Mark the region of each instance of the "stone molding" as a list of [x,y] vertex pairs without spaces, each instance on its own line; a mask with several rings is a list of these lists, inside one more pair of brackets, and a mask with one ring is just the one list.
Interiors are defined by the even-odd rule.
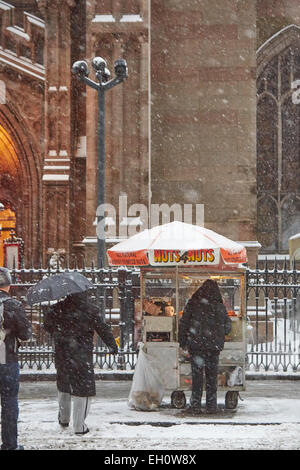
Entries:
[[264,68],[273,58],[279,54],[285,49],[292,43],[300,40],[300,27],[293,24],[286,27],[279,31],[270,38],[263,44],[259,48],[256,53],[257,57],[257,78],[261,74]]
[[[5,2],[0,1],[0,22],[1,26],[0,31],[1,42],[0,47],[0,61],[15,70],[20,74],[29,76],[31,79],[43,81],[45,78],[45,69],[40,58],[43,53],[43,48],[45,32],[45,22],[41,19],[29,13],[24,12],[23,18],[24,28],[15,25],[14,14],[15,7]],[[38,47],[41,48],[38,55]]]

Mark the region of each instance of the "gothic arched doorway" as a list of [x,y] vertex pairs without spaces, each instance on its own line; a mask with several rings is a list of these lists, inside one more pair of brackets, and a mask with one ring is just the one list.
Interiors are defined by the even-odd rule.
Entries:
[[11,230],[16,230],[16,215],[14,209],[16,205],[16,200],[18,197],[18,184],[20,168],[16,150],[12,140],[6,130],[0,125],[0,266],[4,266],[4,258],[3,243],[5,239],[9,238]]
[[40,205],[39,200],[40,198],[38,170],[32,148],[30,139],[26,132],[19,124],[15,123],[14,117],[11,113],[9,108],[5,107],[5,115],[3,107],[0,111],[0,202],[4,207],[4,211],[0,212],[0,223],[4,227],[1,232],[0,255],[0,265],[3,265],[3,239],[9,238],[11,229],[14,228],[15,234],[24,241],[24,246],[25,260],[26,264],[30,263],[37,264],[41,254],[39,212]]

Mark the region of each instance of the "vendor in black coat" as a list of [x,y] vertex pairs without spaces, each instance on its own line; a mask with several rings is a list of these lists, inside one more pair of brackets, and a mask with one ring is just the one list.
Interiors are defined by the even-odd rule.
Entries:
[[95,330],[112,352],[116,354],[118,350],[114,337],[109,326],[103,322],[98,308],[89,300],[86,292],[84,293],[71,295],[48,310],[44,317],[44,329],[53,336],[55,347],[55,364],[57,371],[57,386],[59,394],[59,423],[63,426],[67,426],[70,420],[71,406],[71,394],[73,398],[73,426],[76,434],[85,434],[88,430],[85,421],[90,405],[90,398],[96,394],[93,362],[93,353],[94,345],[93,340]]
[[179,341],[181,349],[188,349],[191,357],[192,377],[192,392],[190,404],[191,404],[190,411],[196,414],[201,411],[201,401],[203,389],[203,373],[205,370],[206,388],[206,409],[207,413],[215,413],[217,410],[217,379],[219,359],[219,355],[224,346],[225,337],[231,330],[231,321],[227,314],[218,285],[214,280],[206,280],[203,284],[192,296],[186,305],[179,326]]

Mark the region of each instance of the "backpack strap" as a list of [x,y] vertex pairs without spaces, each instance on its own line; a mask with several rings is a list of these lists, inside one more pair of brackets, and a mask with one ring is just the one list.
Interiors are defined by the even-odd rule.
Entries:
[[12,297],[8,296],[4,298],[0,298],[0,331],[5,329],[3,327],[4,319],[4,304],[6,301],[12,299],[10,298]]
[[3,305],[7,300],[11,299],[11,297],[7,295],[6,297],[0,297],[0,312],[4,310],[4,306]]
[[9,295],[7,298],[0,298],[0,364],[6,364],[6,346],[4,341],[7,333],[3,326],[4,320],[4,305],[3,305],[6,300],[10,299]]
[[0,299],[0,341],[2,338],[2,333],[1,335],[2,330],[4,331],[3,327],[4,319],[4,306],[3,304],[5,299],[1,298]]

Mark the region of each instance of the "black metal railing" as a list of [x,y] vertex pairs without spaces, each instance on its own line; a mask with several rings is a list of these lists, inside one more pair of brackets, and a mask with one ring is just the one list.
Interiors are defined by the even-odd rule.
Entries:
[[[300,266],[294,263],[291,267],[287,260],[276,260],[270,261],[266,260],[254,269],[248,268],[246,272],[247,312],[247,346],[246,361],[248,371],[300,371]],[[122,268],[116,269],[99,269],[82,267],[78,268],[76,263],[73,268],[90,279],[94,286],[92,296],[103,314],[103,318],[111,327],[119,342],[119,352],[116,356],[111,354],[100,339],[95,339],[94,356],[94,366],[103,369],[133,370],[137,355],[134,343],[134,300],[139,298],[139,270]],[[22,344],[19,353],[20,366],[24,369],[48,369],[54,367],[54,351],[51,338],[43,328],[43,304],[25,308],[33,326],[33,336],[31,341]],[[25,299],[26,293],[29,287],[45,277],[58,272],[72,269],[58,267],[45,269],[12,269],[13,284],[11,294],[21,300]]]
[[[111,269],[80,268],[75,267],[74,269],[88,278],[94,285],[94,289],[91,289],[91,296],[98,306],[103,316],[103,320],[110,325],[119,344],[119,351],[117,355],[111,355],[100,337],[95,339],[94,352],[94,365],[102,369],[118,369],[122,370],[133,369],[136,359],[136,353],[133,342],[134,328],[134,297],[140,294],[137,287],[139,275],[138,271],[125,269],[127,268]],[[49,267],[48,269],[13,269],[11,273],[13,282],[11,289],[11,295],[24,302],[27,314],[32,324],[33,332],[31,340],[22,344],[19,350],[19,360],[21,369],[48,369],[54,366],[54,350],[51,336],[43,329],[43,312],[47,306],[40,304],[29,307],[26,303],[26,293],[29,288],[45,277],[63,271],[73,271],[69,268],[63,269],[59,267],[55,269]]]
[[300,272],[299,265],[294,262],[291,266],[287,259],[280,260],[276,259],[270,261],[266,259],[259,267],[258,263],[255,269],[248,269],[246,274],[247,296],[247,313],[248,317],[247,330],[248,334],[247,365],[249,370],[283,372],[300,370]]

